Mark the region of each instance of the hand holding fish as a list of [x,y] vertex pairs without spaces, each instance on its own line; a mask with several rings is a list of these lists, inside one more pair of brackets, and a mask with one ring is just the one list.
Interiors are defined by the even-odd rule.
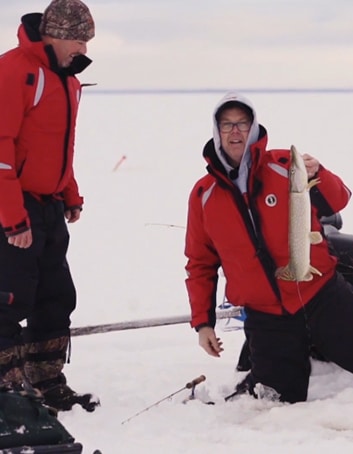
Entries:
[[308,176],[309,179],[314,177],[318,171],[319,169],[320,164],[319,161],[310,155],[308,154],[303,154],[302,157],[304,161],[304,163]]

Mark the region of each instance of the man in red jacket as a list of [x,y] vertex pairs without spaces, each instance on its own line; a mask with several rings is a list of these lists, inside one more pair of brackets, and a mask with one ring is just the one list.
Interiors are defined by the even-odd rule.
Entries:
[[[218,269],[222,267],[226,280],[226,300],[237,306],[244,306],[246,314],[244,329],[250,347],[251,369],[245,388],[252,394],[259,397],[267,390],[273,397],[273,389],[280,400],[293,403],[306,400],[310,373],[310,352],[313,345],[327,359],[353,373],[353,355],[349,347],[353,342],[353,288],[336,270],[337,259],[331,255],[325,237],[317,244],[310,246],[310,265],[320,272],[300,281],[280,278],[278,273],[290,260],[289,235],[290,211],[289,204],[292,155],[290,150],[267,150],[267,131],[257,122],[256,113],[251,103],[241,95],[229,92],[215,108],[213,138],[205,145],[203,154],[208,164],[208,174],[197,182],[190,194],[185,252],[188,259],[186,282],[192,314],[192,325],[198,333],[200,346],[209,354],[218,358],[223,350],[221,341],[214,332]],[[319,183],[310,188],[311,231],[323,233],[319,218],[333,214],[345,208],[352,194],[341,179],[326,169],[312,156],[303,154],[308,181],[318,177]]]
[[[88,7],[79,0],[53,0],[43,14],[35,13],[23,16],[18,30],[19,46],[3,54],[0,59],[0,103],[4,110],[0,124],[0,223],[2,227],[0,237],[0,287],[5,303],[0,305],[0,381],[20,389],[25,380],[42,391],[47,404],[60,410],[69,410],[80,397],[67,386],[62,370],[66,359],[70,336],[70,315],[76,306],[76,293],[66,258],[69,236],[66,222],[73,223],[79,220],[83,202],[74,176],[73,165],[75,126],[81,90],[81,85],[75,75],[85,69],[92,61],[86,57],[87,42],[94,37],[94,22]],[[21,329],[20,321],[27,319],[27,328]]]

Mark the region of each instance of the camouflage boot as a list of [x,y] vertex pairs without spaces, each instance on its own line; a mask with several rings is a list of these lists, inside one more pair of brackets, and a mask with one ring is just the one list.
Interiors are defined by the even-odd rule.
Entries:
[[63,336],[52,339],[38,342],[25,343],[25,364],[24,368],[26,376],[32,386],[40,390],[44,397],[44,403],[58,411],[66,411],[71,410],[74,404],[78,404],[91,413],[99,403],[98,399],[93,398],[92,394],[79,394],[72,390],[67,384],[65,376],[62,372],[66,359],[66,354],[70,340],[69,336]]
[[17,390],[21,390],[23,387],[24,378],[22,366],[21,350],[21,346],[16,345],[2,350],[0,350],[0,386],[4,386],[13,389]]

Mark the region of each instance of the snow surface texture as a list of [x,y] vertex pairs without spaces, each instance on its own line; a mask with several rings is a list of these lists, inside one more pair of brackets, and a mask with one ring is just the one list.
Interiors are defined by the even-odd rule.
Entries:
[[[76,406],[70,413],[60,413],[59,418],[65,426],[84,447],[84,454],[90,454],[99,447],[103,454],[128,453],[246,453],[351,453],[353,446],[353,376],[333,364],[313,363],[308,402],[291,405],[244,397],[225,403],[223,399],[244,375],[234,370],[244,338],[243,331],[224,331],[225,321],[220,321],[216,331],[225,344],[221,359],[209,357],[198,345],[197,335],[187,324],[72,337],[71,362],[64,368],[70,385],[79,392],[92,392],[100,397],[101,405],[94,413],[88,413]],[[212,130],[211,113],[220,95],[111,96],[83,94],[78,124],[75,169],[85,203],[81,220],[70,227],[71,241],[69,260],[78,291],[78,306],[72,318],[73,327],[188,314],[189,310],[184,283],[184,237],[188,194],[196,180],[204,174],[205,164],[200,153]],[[296,95],[249,94],[258,111],[258,119],[269,129],[269,147],[288,147],[293,143],[300,153],[308,153],[318,158],[324,166],[340,175],[349,187],[353,189],[351,123],[353,116],[353,95]],[[197,400],[182,403],[190,394],[190,390],[184,390],[126,422],[122,422],[185,386],[187,382],[203,374],[207,380],[196,387],[196,396],[205,401],[212,400],[217,404],[209,407]],[[342,214],[345,233],[353,232],[353,203]],[[221,276],[219,294],[220,304],[223,296],[223,280]],[[112,170],[124,154],[125,159],[117,170]]]

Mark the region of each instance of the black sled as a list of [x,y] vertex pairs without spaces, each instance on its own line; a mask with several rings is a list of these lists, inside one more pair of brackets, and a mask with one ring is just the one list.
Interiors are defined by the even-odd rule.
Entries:
[[83,448],[80,443],[75,443],[71,444],[51,445],[24,446],[13,448],[8,448],[0,450],[0,454],[81,454]]
[[42,399],[34,392],[18,391],[2,386],[0,389],[0,454],[81,454],[83,448],[81,444],[76,442],[72,436],[58,420],[54,411],[42,403]]

